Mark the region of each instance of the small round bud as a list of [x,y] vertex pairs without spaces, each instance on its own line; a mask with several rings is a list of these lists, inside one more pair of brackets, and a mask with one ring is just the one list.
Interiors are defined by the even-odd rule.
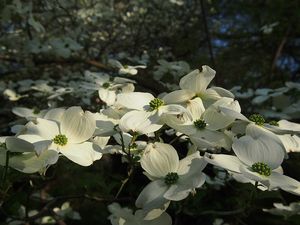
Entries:
[[273,120],[269,122],[269,124],[275,126],[279,126],[278,122],[274,120]]
[[249,120],[253,122],[257,125],[262,126],[263,124],[264,126],[265,120],[263,116],[259,114],[252,114],[249,118]]
[[33,114],[37,114],[41,112],[40,111],[38,108],[34,108],[33,110]]
[[256,162],[258,163],[254,163],[251,167],[253,171],[259,173],[261,175],[266,176],[270,176],[271,174],[271,169],[267,164],[260,162]]
[[164,101],[163,100],[158,98],[155,98],[149,102],[151,112],[152,111],[157,110],[159,107],[164,105]]
[[129,147],[130,151],[136,151],[139,149],[137,147],[139,146],[135,143],[131,144]]
[[197,129],[201,130],[205,128],[207,124],[206,123],[203,119],[199,119],[195,121],[194,120],[194,125]]
[[177,173],[173,172],[171,172],[167,174],[164,179],[165,183],[165,184],[170,185],[174,184],[178,181],[179,177]]
[[110,83],[106,82],[102,84],[102,87],[106,89],[110,87]]
[[53,142],[58,145],[63,146],[67,144],[68,140],[68,139],[65,135],[61,134],[60,134],[58,135],[57,135],[54,137]]

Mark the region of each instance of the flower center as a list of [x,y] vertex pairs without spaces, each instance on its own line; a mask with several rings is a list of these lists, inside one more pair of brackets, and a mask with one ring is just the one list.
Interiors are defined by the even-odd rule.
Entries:
[[102,87],[106,89],[110,87],[110,83],[106,82],[102,84]]
[[58,145],[63,146],[67,144],[68,140],[69,139],[65,136],[67,135],[60,134],[58,135],[56,135],[53,140],[54,143]]
[[33,114],[37,114],[41,112],[40,111],[38,108],[34,108],[33,110]]
[[178,174],[174,172],[171,172],[167,174],[164,179],[165,184],[170,185],[175,184],[179,178]]
[[269,122],[269,124],[275,126],[279,126],[278,122],[274,120],[273,120]]
[[193,98],[193,99],[199,97],[201,99],[205,98],[204,97],[203,93],[201,92],[197,93],[196,94]]
[[271,168],[266,164],[262,162],[256,162],[258,163],[254,163],[251,167],[253,171],[260,174],[261,175],[266,176],[270,176],[271,174]]
[[155,98],[149,102],[151,112],[152,111],[153,111],[159,108],[159,107],[164,105],[164,101],[163,100],[158,98]]
[[130,151],[136,151],[139,149],[137,147],[139,146],[135,143],[131,144],[129,147]]
[[265,121],[264,117],[262,115],[258,114],[252,114],[251,116],[250,114],[249,120],[253,122],[255,122],[255,124],[260,126],[264,125]]
[[203,119],[199,119],[195,121],[194,120],[194,125],[197,129],[201,130],[205,128],[207,124],[206,123]]

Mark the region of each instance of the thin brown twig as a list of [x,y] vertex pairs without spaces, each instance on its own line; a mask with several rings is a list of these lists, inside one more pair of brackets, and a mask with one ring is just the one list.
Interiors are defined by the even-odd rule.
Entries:
[[207,18],[205,5],[204,0],[200,0],[202,16],[204,28],[206,35],[208,47],[211,61],[213,67],[214,67],[215,69],[216,65],[213,52],[211,41],[211,38],[210,33],[208,27],[208,23]]
[[115,194],[115,198],[118,198],[120,194],[129,180],[133,172],[133,169],[134,167],[130,165],[130,170],[129,168],[127,179],[126,177],[123,181],[122,179],[122,183],[116,195]]
[[286,31],[280,43],[277,48],[275,55],[272,62],[270,78],[269,80],[271,80],[273,77],[275,73],[276,67],[277,62],[282,53],[284,47],[286,43],[291,30],[290,26],[289,26]]

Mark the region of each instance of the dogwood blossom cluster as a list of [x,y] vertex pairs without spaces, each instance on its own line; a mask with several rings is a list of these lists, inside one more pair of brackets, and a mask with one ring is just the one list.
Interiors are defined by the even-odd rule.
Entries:
[[[291,151],[300,151],[300,125],[286,120],[268,121],[259,114],[243,115],[240,105],[233,93],[221,87],[209,86],[216,74],[213,69],[206,65],[200,70],[196,69],[181,78],[179,84],[180,89],[157,96],[147,92],[135,91],[134,82],[126,78],[116,77],[112,79],[107,75],[86,71],[85,76],[91,78],[81,83],[82,87],[98,92],[99,98],[105,103],[103,108],[97,112],[84,111],[80,106],[65,108],[54,108],[38,111],[19,107],[13,109],[14,114],[26,118],[26,124],[16,125],[11,129],[16,135],[8,137],[1,137],[0,165],[10,167],[24,173],[45,172],[48,167],[64,157],[82,166],[89,166],[106,154],[121,154],[126,163],[141,167],[149,182],[136,197],[135,205],[137,209],[134,213],[130,208],[123,208],[115,202],[109,206],[110,220],[113,225],[162,224],[172,224],[171,217],[165,212],[172,201],[180,201],[195,194],[205,184],[207,175],[203,171],[208,164],[224,169],[238,182],[250,183],[263,190],[275,190],[280,189],[300,196],[300,182],[284,174],[281,165]],[[189,149],[187,153],[183,153],[173,147],[173,142],[167,143],[160,134],[174,130],[175,139],[187,143]],[[114,62],[122,74],[127,68],[118,63]],[[137,74],[132,66],[128,73]]]

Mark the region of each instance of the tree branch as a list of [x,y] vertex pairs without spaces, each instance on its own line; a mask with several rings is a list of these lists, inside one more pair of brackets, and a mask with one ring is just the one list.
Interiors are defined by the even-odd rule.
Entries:
[[204,29],[206,34],[208,47],[211,61],[212,65],[215,69],[216,66],[213,52],[211,41],[211,38],[210,33],[208,27],[207,17],[206,13],[204,0],[200,0],[201,6],[202,17],[203,21]]

